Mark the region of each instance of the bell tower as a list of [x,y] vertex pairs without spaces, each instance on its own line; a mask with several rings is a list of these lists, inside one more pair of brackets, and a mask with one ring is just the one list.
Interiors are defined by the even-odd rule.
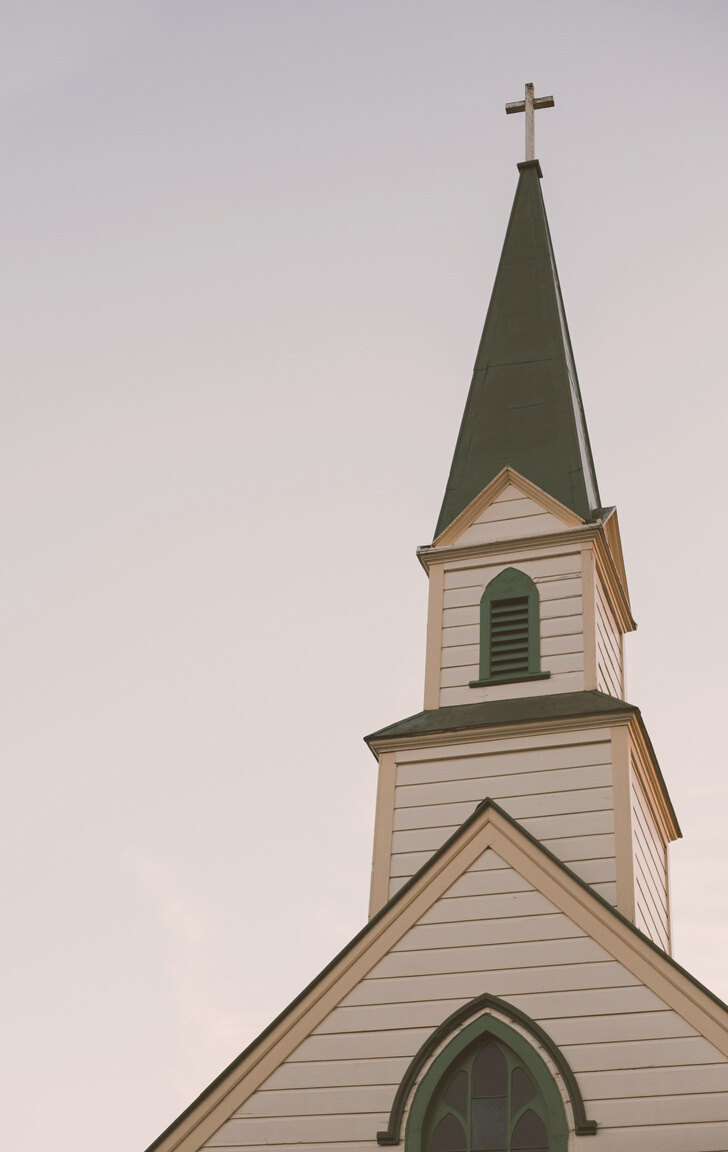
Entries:
[[433,543],[417,550],[429,582],[424,708],[420,713],[373,733],[366,741],[380,763],[370,908],[373,915],[447,840],[485,797],[493,798],[537,840],[661,947],[670,952],[668,846],[681,832],[639,709],[625,700],[623,635],[634,630],[616,509],[602,505],[541,188],[542,172],[537,158],[520,163],[516,193]]

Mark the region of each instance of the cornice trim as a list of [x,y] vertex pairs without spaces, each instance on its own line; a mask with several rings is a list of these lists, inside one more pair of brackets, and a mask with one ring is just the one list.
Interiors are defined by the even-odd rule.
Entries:
[[642,781],[647,793],[648,802],[666,844],[682,838],[682,834],[659,763],[642,718],[635,715],[631,719],[629,727],[634,744]]
[[375,755],[392,751],[430,748],[523,736],[603,729],[628,725],[634,714],[625,710],[626,712],[590,713],[572,717],[542,718],[527,721],[507,722],[470,728],[451,729],[444,731],[368,739],[369,746]]
[[616,507],[612,507],[606,515],[602,517],[608,544],[626,597],[627,603],[630,604],[630,598],[620,534],[618,515]]
[[598,574],[600,578],[618,622],[625,633],[635,631],[637,627],[631,612],[630,603],[615,563],[614,557],[610,547],[604,525],[600,523],[595,534],[595,556]]
[[586,525],[582,524],[560,532],[539,534],[533,536],[500,540],[477,544],[441,546],[429,545],[422,546],[417,549],[417,556],[424,569],[429,572],[430,565],[454,560],[485,557],[504,553],[508,554],[532,550],[543,546],[550,549],[579,544],[583,541],[593,539],[599,529],[598,524]]

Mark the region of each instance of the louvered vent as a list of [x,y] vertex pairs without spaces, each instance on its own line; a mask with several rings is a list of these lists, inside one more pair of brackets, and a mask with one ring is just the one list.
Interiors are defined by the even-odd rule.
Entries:
[[528,596],[522,596],[491,601],[490,638],[490,677],[518,675],[529,672],[529,627]]

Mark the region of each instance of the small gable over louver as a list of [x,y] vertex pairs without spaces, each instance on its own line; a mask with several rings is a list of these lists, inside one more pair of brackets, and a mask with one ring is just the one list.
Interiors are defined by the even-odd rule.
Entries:
[[565,527],[574,527],[583,524],[583,519],[509,467],[505,467],[486,487],[455,519],[434,542],[435,547],[456,544],[481,543],[564,531]]

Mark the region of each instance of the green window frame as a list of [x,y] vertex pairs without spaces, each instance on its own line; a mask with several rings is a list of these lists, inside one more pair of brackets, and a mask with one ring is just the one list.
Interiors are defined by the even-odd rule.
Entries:
[[497,1018],[486,1016],[474,1021],[455,1036],[433,1062],[416,1091],[406,1126],[404,1152],[567,1152],[569,1128],[563,1101],[553,1076],[541,1056],[522,1035]]
[[470,682],[470,687],[549,678],[550,672],[541,672],[540,655],[540,601],[537,586],[525,572],[511,567],[504,570],[487,585],[480,602],[480,655],[479,680]]

